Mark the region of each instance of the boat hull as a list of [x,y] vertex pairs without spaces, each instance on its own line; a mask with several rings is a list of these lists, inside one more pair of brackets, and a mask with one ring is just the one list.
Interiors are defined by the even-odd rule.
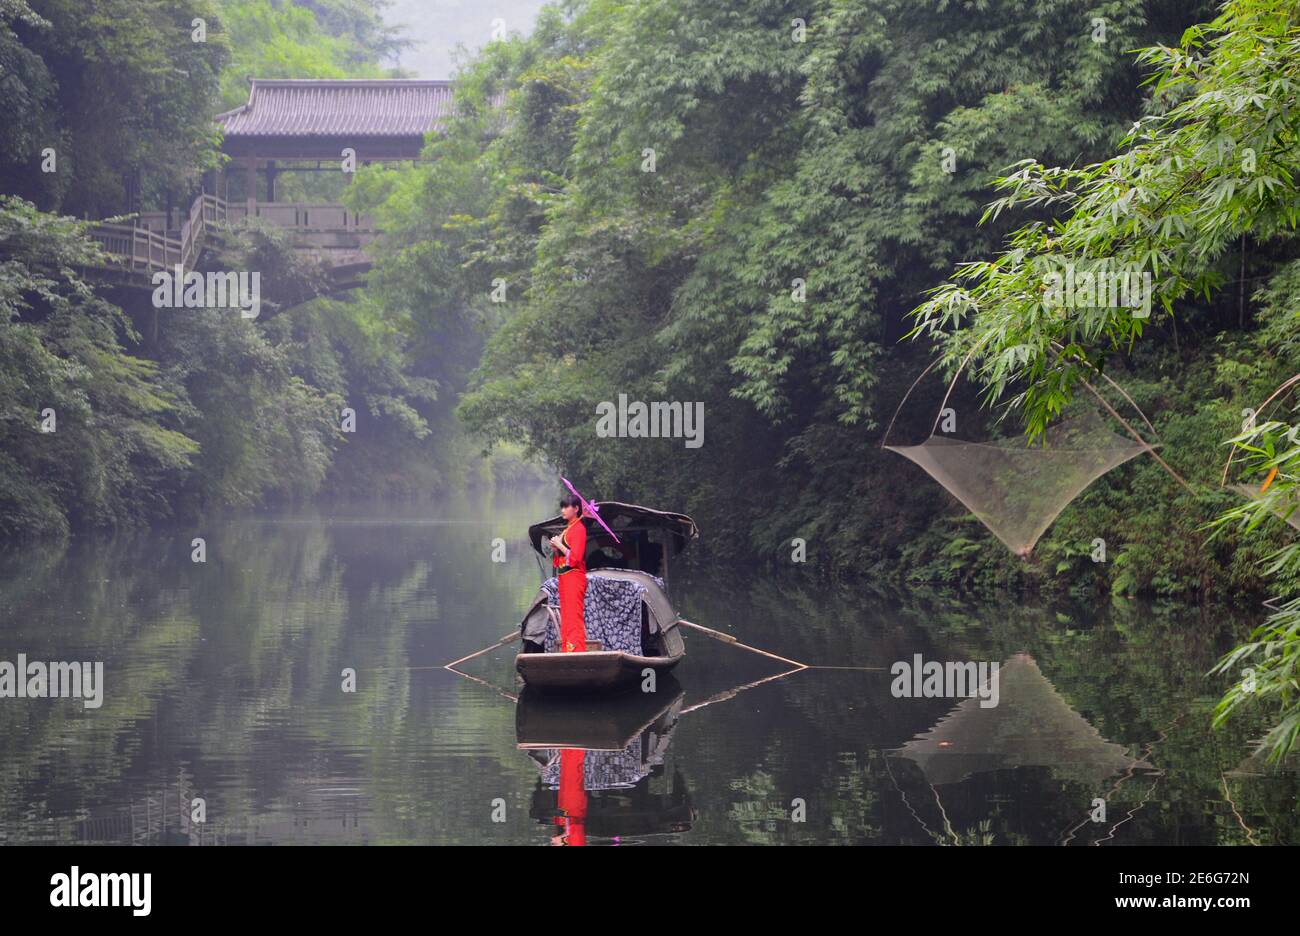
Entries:
[[665,675],[658,681],[655,693],[633,692],[615,696],[537,694],[534,690],[525,688],[516,707],[516,738],[519,749],[572,749],[613,752],[626,750],[638,737],[648,731],[653,731],[657,737],[664,737],[670,732],[678,717],[684,692],[672,675]]
[[548,693],[570,693],[611,694],[635,690],[641,685],[646,669],[662,675],[672,670],[684,655],[647,657],[618,651],[587,651],[555,653],[521,653],[516,656],[516,669],[530,690]]

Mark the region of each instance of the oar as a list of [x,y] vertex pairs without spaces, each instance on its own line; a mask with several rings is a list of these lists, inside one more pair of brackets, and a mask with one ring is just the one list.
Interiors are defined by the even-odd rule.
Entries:
[[777,655],[740,642],[736,637],[680,618],[678,624],[698,631],[719,640],[756,653],[791,665],[800,669],[811,668],[806,664]]
[[444,669],[451,669],[459,664],[487,653],[510,641],[519,637],[519,629],[515,628],[497,641],[490,645],[482,649],[444,665]]
[[826,669],[864,671],[885,671],[887,667],[848,666],[809,664],[798,662],[760,649],[743,643],[733,636],[680,618],[677,623],[686,627],[691,628],[721,641],[782,662],[788,663],[800,670],[807,669]]

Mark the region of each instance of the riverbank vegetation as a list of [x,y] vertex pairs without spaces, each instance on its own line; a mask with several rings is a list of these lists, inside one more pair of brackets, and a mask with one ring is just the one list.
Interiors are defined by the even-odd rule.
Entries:
[[[483,477],[533,476],[528,460],[550,461],[595,496],[667,505],[699,520],[709,560],[763,563],[812,576],[915,586],[1250,600],[1281,594],[1281,612],[1225,668],[1252,665],[1261,681],[1227,699],[1223,712],[1261,692],[1285,714],[1272,740],[1283,747],[1299,732],[1294,649],[1300,553],[1280,520],[1295,486],[1289,395],[1242,424],[1296,369],[1296,10],[1280,0],[1108,0],[1089,10],[1070,0],[891,0],[570,2],[545,9],[531,35],[493,41],[458,74],[457,114],[415,167],[361,169],[345,198],[376,217],[386,235],[366,290],[249,322],[200,311],[152,323],[76,273],[91,248],[69,217],[97,217],[181,200],[218,158],[211,114],[242,101],[245,77],[387,76],[400,41],[378,3],[187,0],[160,8],[111,0],[0,0],[0,62],[5,62],[0,221],[0,534],[7,538],[329,493],[412,493]],[[880,443],[896,407],[937,353],[947,365],[916,386],[889,433],[891,443],[924,440],[956,372],[950,404],[964,428],[1031,437],[1078,397],[1080,379],[1104,370],[1150,419],[1164,464],[1144,456],[1106,475],[1068,506],[1026,561],[1010,554],[943,489]],[[1043,315],[1040,262],[1128,264],[1153,276],[1156,300],[1150,319],[1121,308]],[[597,405],[620,398],[705,403],[705,444],[596,436]],[[221,250],[258,252],[258,265],[292,262],[271,232],[240,231],[222,238]],[[1219,482],[1232,438],[1246,446],[1228,480],[1267,488],[1258,502]],[[368,415],[366,435],[345,439],[336,426],[341,405]],[[483,440],[502,455],[486,469],[472,457]],[[39,171],[47,145],[64,161],[56,174]],[[53,440],[39,433],[44,408],[60,418]],[[209,21],[207,42],[190,40],[194,17]]]
[[[508,284],[510,294],[459,413],[487,438],[527,443],[603,494],[667,503],[693,513],[710,532],[709,555],[789,566],[799,537],[816,572],[913,584],[1259,599],[1294,579],[1288,528],[1263,514],[1282,500],[1238,510],[1250,526],[1209,525],[1243,498],[1218,477],[1243,415],[1294,371],[1295,83],[1296,10],[1268,0],[1213,4],[1118,3],[1085,18],[1074,4],[1004,2],[956,12],[947,3],[814,4],[810,17],[776,2],[713,8],[665,0],[628,7],[591,3],[545,14],[532,37],[491,46],[462,79],[467,113],[432,150],[437,162],[381,193],[415,233],[440,218],[455,258],[460,303],[488,311],[491,284]],[[952,373],[977,348],[950,401],[963,420],[1013,417],[988,431],[1035,434],[1073,398],[1079,370],[1111,374],[1150,421],[1162,461],[1146,457],[1107,475],[1065,511],[1028,562],[1012,555],[932,481],[879,447],[886,421],[938,347]],[[1156,278],[1156,311],[1146,320],[1126,309],[1043,320],[1038,254],[1060,262],[1128,264]],[[695,453],[675,439],[598,440],[593,430],[596,405],[619,398],[705,401],[708,443]],[[1264,645],[1294,625],[1285,617],[1224,665],[1258,654],[1266,699],[1282,704],[1277,751],[1295,737],[1294,654],[1277,660]],[[947,381],[932,380],[901,411],[890,441],[926,438]],[[1254,463],[1286,469],[1271,422]],[[919,337],[911,310],[960,263],[961,276],[921,308]],[[504,92],[508,117],[499,131],[484,102]],[[985,306],[969,292],[984,276],[996,281]],[[1247,148],[1256,160],[1244,178],[1238,168]]]
[[[395,75],[386,63],[401,42],[382,18],[383,4],[346,0],[293,5],[260,0],[198,0],[161,4],[120,0],[14,0],[0,4],[0,124],[0,425],[0,536],[7,540],[83,528],[131,525],[204,510],[326,495],[424,494],[463,484],[539,477],[514,449],[483,462],[452,416],[456,389],[478,354],[479,333],[414,320],[396,298],[368,293],[310,301],[280,313],[273,302],[254,323],[215,309],[158,310],[90,272],[103,259],[74,218],[93,219],[189,204],[204,173],[219,160],[212,114],[247,99],[247,77],[335,77]],[[275,229],[250,226],[216,233],[205,247],[208,267],[259,270],[271,293],[314,295],[321,274],[299,260]],[[359,413],[355,434],[340,432],[340,412],[345,405]]]
[[[1143,342],[1160,341],[1154,325],[1200,319],[1223,292],[1238,302],[1237,333],[1220,333],[1214,369],[1242,383],[1245,397],[1202,400],[1200,408],[1218,415],[1205,434],[1242,456],[1234,473],[1230,458],[1184,460],[1203,486],[1237,481],[1250,498],[1229,508],[1214,527],[1220,542],[1240,530],[1249,544],[1294,512],[1300,444],[1291,418],[1298,401],[1283,392],[1299,380],[1294,352],[1300,302],[1295,232],[1300,212],[1300,17],[1294,4],[1279,0],[1234,0],[1214,22],[1188,30],[1177,47],[1148,49],[1141,58],[1157,70],[1152,113],[1135,123],[1114,157],[1082,168],[1053,168],[1030,159],[997,183],[1002,195],[985,217],[1020,209],[1037,216],[1008,237],[1008,249],[992,260],[967,264],[916,311],[922,332],[936,339],[948,362],[969,361],[990,398],[1018,410],[1031,436],[1038,434],[1065,408],[1087,379]],[[1250,641],[1227,656],[1216,669],[1237,680],[1217,711],[1220,720],[1248,700],[1278,706],[1282,717],[1266,739],[1275,756],[1287,753],[1300,735],[1300,591],[1300,545],[1290,536],[1267,557],[1268,582],[1283,601]],[[1056,315],[1043,301],[1043,270],[1073,264],[1094,268],[1100,262],[1117,269],[1142,271],[1152,277],[1159,310],[1153,322],[1128,308],[1088,308]],[[1252,275],[1252,329],[1247,330],[1247,268]],[[1186,502],[1202,501],[1201,490],[1187,486]]]

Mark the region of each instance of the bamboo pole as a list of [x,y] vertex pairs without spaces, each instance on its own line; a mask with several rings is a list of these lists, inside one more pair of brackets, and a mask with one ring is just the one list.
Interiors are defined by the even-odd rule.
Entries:
[[[1286,389],[1300,381],[1300,374],[1296,374],[1275,389],[1255,411],[1257,416],[1269,403]],[[1220,486],[1226,486],[1229,470],[1238,447],[1234,445],[1226,461]]]
[[480,650],[444,665],[443,668],[450,669],[462,663],[487,653],[503,645],[513,639],[519,637],[519,629],[514,629],[492,644]]
[[903,406],[921,380],[940,362],[941,358],[935,358],[921,373],[913,382],[900,401],[888,425],[885,433],[881,441],[881,448],[887,447],[888,438],[891,431]]
[[795,667],[795,668],[719,692],[702,702],[684,709],[680,713],[681,717],[715,703],[732,699],[744,691],[794,674],[809,667]]
[[1136,432],[1133,428],[1090,383],[1080,378],[1082,383],[1092,392],[1111,415],[1121,423],[1124,427],[1172,477],[1194,496],[1196,496],[1196,492],[1155,450],[1151,445]]
[[505,698],[517,704],[519,701],[519,697],[500,688],[485,680],[467,673],[448,667],[451,671],[464,678],[480,684],[486,686]]
[[837,670],[867,672],[884,672],[891,670],[887,667],[836,665],[823,665],[813,664],[807,666],[808,669],[826,670]]
[[809,669],[809,665],[756,648],[741,642],[734,636],[699,625],[683,619],[678,619],[678,624],[700,632],[715,639],[788,664],[799,669]]
[[[1172,477],[1193,496],[1197,496],[1196,492],[1187,481],[1183,478],[1155,451],[1154,447],[1141,436],[1088,381],[1081,377],[1080,381],[1097,399],[1101,404],[1158,463]],[[1122,388],[1097,368],[1085,359],[1081,358],[1082,362],[1086,364],[1108,381],[1112,387],[1119,391],[1138,413],[1154,434],[1154,428],[1143,412]],[[1056,342],[1052,342],[1053,349],[1057,352],[1058,359],[1063,359],[1064,348]]]
[[931,437],[937,431],[943,412],[961,374],[979,350],[997,332],[991,332],[973,346],[954,374],[953,378],[941,403],[931,431]]

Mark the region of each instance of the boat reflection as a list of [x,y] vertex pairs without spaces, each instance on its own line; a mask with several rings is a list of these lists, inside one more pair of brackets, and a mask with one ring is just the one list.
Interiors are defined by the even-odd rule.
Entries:
[[612,845],[649,836],[671,835],[689,830],[696,816],[682,773],[666,763],[671,734],[681,715],[684,690],[672,679],[659,681],[659,692],[612,699],[587,700],[521,695],[516,711],[517,746],[532,758],[540,772],[530,806],[530,817],[550,828],[552,845],[585,845],[589,837]]

